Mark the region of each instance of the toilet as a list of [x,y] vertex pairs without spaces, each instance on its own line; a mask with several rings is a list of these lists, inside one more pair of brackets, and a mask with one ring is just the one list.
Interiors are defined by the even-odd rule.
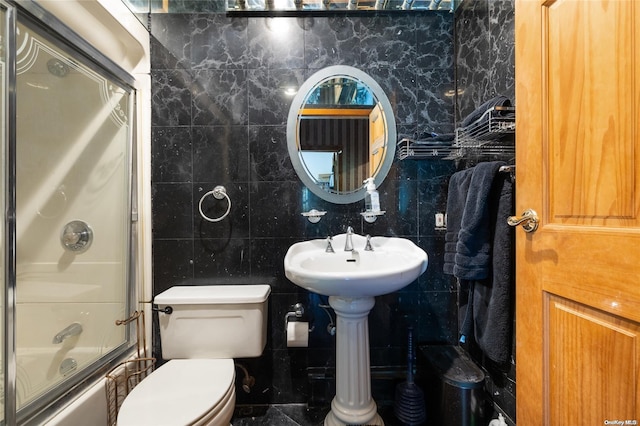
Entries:
[[[270,293],[270,285],[217,285],[213,286],[175,286],[156,296],[154,302],[161,311],[158,315],[163,359],[169,360],[139,383],[124,400],[118,414],[117,426],[229,426],[235,408],[235,367],[233,358],[257,357],[261,355],[266,344],[267,314],[267,300]],[[169,306],[171,313],[163,312]]]

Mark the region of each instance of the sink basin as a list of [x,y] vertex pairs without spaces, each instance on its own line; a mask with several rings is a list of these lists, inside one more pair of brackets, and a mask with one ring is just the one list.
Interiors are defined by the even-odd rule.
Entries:
[[295,284],[312,292],[323,295],[352,298],[378,296],[396,291],[408,285],[421,275],[426,269],[428,262],[427,254],[412,242],[406,239],[394,237],[371,237],[372,251],[365,251],[366,237],[356,234],[352,235],[354,251],[343,251],[347,234],[340,234],[333,237],[332,243],[335,253],[326,253],[327,240],[318,239],[292,244],[284,258],[285,276]]
[[331,403],[331,409],[324,421],[325,426],[365,425],[380,426],[385,424],[377,412],[377,406],[371,395],[368,323],[368,316],[375,303],[375,296],[391,293],[405,287],[416,279],[426,270],[428,258],[425,252],[407,239],[392,237],[371,237],[372,251],[365,251],[366,237],[352,234],[353,251],[344,251],[347,234],[339,234],[332,239],[333,252],[326,253],[327,240],[319,239],[292,244],[284,257],[285,276],[297,285],[312,292],[329,296],[329,303],[336,313],[336,394]]

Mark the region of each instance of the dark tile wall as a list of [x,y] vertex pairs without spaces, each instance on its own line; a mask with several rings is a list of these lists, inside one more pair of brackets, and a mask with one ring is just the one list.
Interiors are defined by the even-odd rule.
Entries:
[[[497,95],[503,95],[509,97],[515,107],[515,67],[514,48],[515,44],[514,7],[514,0],[465,0],[456,13],[455,32],[455,49],[456,88],[458,94],[456,104],[456,121],[459,121],[485,101]],[[515,374],[515,340],[514,342],[511,362],[506,366],[493,365],[481,355],[481,351],[471,343],[467,349],[479,364],[483,366],[487,374],[487,393],[493,400],[497,410],[504,413],[509,424],[514,424],[516,403],[515,394],[516,379]]]
[[456,13],[455,25],[456,41],[455,66],[457,95],[456,104],[456,122],[460,121],[485,101],[497,95],[508,96],[515,106],[515,73],[514,0],[464,0]]
[[[417,341],[428,343],[453,343],[456,338],[456,288],[442,272],[443,235],[434,229],[434,214],[445,210],[447,181],[456,166],[450,161],[396,161],[380,189],[381,205],[388,213],[373,224],[364,223],[359,215],[364,203],[329,205],[305,189],[298,179],[289,160],[286,143],[286,119],[291,99],[283,95],[282,87],[301,84],[313,72],[328,65],[347,64],[365,70],[382,86],[392,103],[399,133],[412,135],[426,131],[451,132],[454,128],[454,42],[454,19],[451,13],[432,13],[299,18],[233,17],[211,10],[198,13],[152,14],[152,174],[154,295],[175,284],[269,283],[272,287],[268,344],[263,357],[243,361],[258,381],[250,395],[238,394],[238,404],[307,402],[312,388],[331,393],[331,385],[311,386],[307,376],[308,368],[326,369],[329,375],[334,364],[334,338],[325,331],[330,319],[319,305],[328,303],[326,298],[301,290],[284,277],[283,260],[287,248],[294,242],[342,232],[348,224],[361,234],[409,237],[428,252],[431,264],[421,278],[398,293],[378,298],[370,317],[372,366],[403,365],[406,361],[406,326],[414,324]],[[308,349],[287,349],[283,327],[285,314],[296,301],[305,304],[313,327]],[[198,211],[199,199],[216,185],[224,185],[233,203],[229,217],[215,224],[203,220]],[[299,214],[311,208],[329,211],[320,223],[312,225]],[[203,208],[212,216],[222,213],[227,204],[208,197]]]

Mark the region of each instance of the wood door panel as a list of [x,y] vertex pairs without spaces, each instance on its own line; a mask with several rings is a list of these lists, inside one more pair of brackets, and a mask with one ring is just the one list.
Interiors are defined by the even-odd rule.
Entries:
[[638,111],[637,83],[640,69],[637,65],[638,50],[634,38],[638,6],[632,1],[592,1],[559,0],[547,3],[546,16],[548,75],[548,154],[552,159],[550,173],[550,221],[577,224],[619,225],[617,219],[622,219],[626,227],[631,219],[638,225],[638,198],[635,192],[640,185],[636,154],[639,150],[636,117],[628,112]]
[[[621,249],[627,245],[630,239],[638,238],[637,233],[616,232],[580,231],[572,227],[547,225],[544,234],[537,235],[536,250],[530,250],[528,259],[535,268],[535,272],[539,277],[542,291],[547,291],[635,321],[640,321],[640,282],[637,250]],[[566,232],[566,228],[570,228],[572,232]]]
[[[544,232],[537,233],[535,245],[527,239],[522,247],[524,256],[518,264],[518,276],[523,287],[517,287],[517,292],[530,292],[530,283],[524,279],[526,273],[534,273],[542,291],[546,291],[640,322],[640,266],[638,262],[638,252],[640,247],[629,246],[629,241],[638,241],[638,231],[632,229],[612,231],[601,228],[593,229],[560,225],[544,225]],[[516,311],[525,313],[531,305],[527,304]],[[524,261],[530,266],[531,270],[523,269]],[[527,298],[532,296],[522,294]]]
[[517,422],[522,425],[603,425],[608,420],[640,422],[640,343],[640,211],[640,83],[640,0],[516,0],[516,165],[516,215],[530,208],[540,213],[540,228],[529,235],[518,229],[516,236],[516,340]]
[[606,420],[634,420],[637,413],[637,401],[635,385],[639,377],[638,373],[637,354],[640,350],[640,326],[636,323],[584,306],[562,298],[546,294],[546,327],[548,346],[547,382],[549,386],[548,412],[551,425],[604,425]]

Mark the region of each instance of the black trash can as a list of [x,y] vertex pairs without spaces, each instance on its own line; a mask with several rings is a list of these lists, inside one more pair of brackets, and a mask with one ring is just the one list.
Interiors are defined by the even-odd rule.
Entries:
[[433,345],[431,346],[421,346],[420,351],[425,373],[420,381],[426,397],[428,419],[426,424],[436,426],[475,426],[486,425],[486,400],[484,390],[484,384],[485,376],[483,372],[465,352],[464,350],[457,346],[445,345],[439,346]]

